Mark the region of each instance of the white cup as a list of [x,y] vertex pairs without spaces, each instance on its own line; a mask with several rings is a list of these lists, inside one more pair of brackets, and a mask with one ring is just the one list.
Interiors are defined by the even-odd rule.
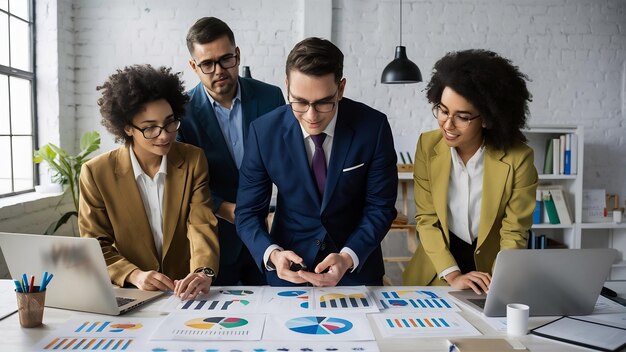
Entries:
[[613,210],[613,222],[616,223],[621,223],[622,221],[622,211],[620,210]]
[[512,303],[514,304],[507,304],[507,335],[512,336],[521,336],[526,335],[528,330],[529,310],[529,306],[524,304]]

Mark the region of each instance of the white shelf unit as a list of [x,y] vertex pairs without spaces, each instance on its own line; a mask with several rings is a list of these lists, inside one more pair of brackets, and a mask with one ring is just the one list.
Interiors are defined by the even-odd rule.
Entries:
[[[528,140],[528,144],[534,151],[534,160],[535,166],[539,174],[539,185],[562,185],[567,205],[572,221],[571,225],[552,224],[546,223],[538,224],[534,224],[532,228],[537,235],[544,234],[553,239],[563,243],[569,248],[581,248],[580,226],[582,218],[583,163],[584,155],[584,136],[582,127],[573,125],[533,125],[523,131]],[[577,163],[576,174],[568,175],[543,174],[546,147],[549,140],[556,138],[568,134],[576,134],[578,139],[577,144]]]
[[[582,223],[582,206],[584,162],[584,132],[582,126],[568,125],[532,125],[523,132],[528,139],[528,143],[535,152],[535,165],[539,173],[539,185],[561,185],[564,191],[568,208],[572,217],[572,225],[534,224],[532,228],[537,234],[544,234],[565,244],[569,248],[616,248],[619,253],[619,259],[613,266],[608,280],[626,280],[626,223],[616,224],[611,222],[593,223]],[[545,151],[548,139],[557,138],[562,134],[577,134],[577,169],[575,175],[564,175],[542,174],[545,157]]]

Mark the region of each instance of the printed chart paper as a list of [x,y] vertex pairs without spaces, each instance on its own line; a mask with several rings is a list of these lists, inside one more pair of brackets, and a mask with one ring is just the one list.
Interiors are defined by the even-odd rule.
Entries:
[[297,314],[278,314],[268,315],[266,319],[266,328],[263,335],[263,340],[284,341],[359,341],[374,340],[374,338],[369,323],[365,314],[359,313],[348,314],[343,312],[329,312],[323,313],[318,311],[316,314],[309,313]]
[[385,287],[373,290],[373,292],[376,302],[381,310],[397,312],[438,311],[460,311],[460,308],[449,299],[443,290],[431,289],[423,290],[415,288],[397,286],[399,287]]
[[424,313],[381,314],[372,315],[380,332],[383,337],[405,337],[410,338],[421,337],[476,336],[482,334],[477,330],[459,314],[454,312],[444,312]]
[[360,352],[378,352],[379,350],[375,341],[325,342],[291,342],[269,341],[257,341],[253,342],[245,341],[217,341],[205,342],[185,341],[167,342],[163,341],[157,342],[151,341],[146,346],[146,351],[159,352],[252,352],[315,352],[341,351]]
[[314,289],[315,304],[314,309],[322,311],[343,311],[371,313],[380,311],[370,296],[369,291],[365,286],[358,286],[356,287],[341,287],[319,288]]
[[262,335],[265,315],[259,314],[240,314],[238,313],[226,314],[211,312],[204,313],[200,312],[189,313],[187,312],[173,312],[167,317],[152,336],[152,340],[204,340],[208,341],[217,340],[260,340]]
[[205,311],[206,312],[233,312],[254,313],[258,311],[262,296],[263,287],[212,287],[208,294],[200,296],[193,300],[189,300],[181,301],[178,297],[171,295],[161,308],[165,311],[174,312],[178,311],[191,312]]
[[39,342],[37,350],[85,350],[96,351],[117,350],[121,351],[128,350],[142,350],[137,347],[142,345],[159,324],[160,318],[122,318],[102,316],[102,319],[94,319],[94,315],[81,318],[72,319],[55,330]]
[[300,287],[265,287],[263,293],[262,303],[259,310],[266,313],[270,313],[284,311],[291,312],[300,311],[304,312],[313,307],[313,299],[312,288]]

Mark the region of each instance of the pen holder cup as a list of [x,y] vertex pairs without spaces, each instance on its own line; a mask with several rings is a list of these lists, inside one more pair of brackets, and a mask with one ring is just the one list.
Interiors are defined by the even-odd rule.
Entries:
[[45,298],[46,290],[39,292],[39,286],[34,286],[34,292],[24,293],[20,292],[16,292],[20,325],[24,328],[30,328],[42,325],[43,314],[44,312]]
[[398,172],[413,172],[413,164],[397,164],[397,168]]

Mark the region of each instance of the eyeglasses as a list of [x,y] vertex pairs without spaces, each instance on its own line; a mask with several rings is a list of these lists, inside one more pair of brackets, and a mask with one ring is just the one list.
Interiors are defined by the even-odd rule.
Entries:
[[176,132],[180,127],[181,123],[180,119],[176,119],[167,123],[163,126],[151,126],[144,128],[140,128],[131,123],[130,126],[142,132],[145,139],[154,139],[160,136],[163,130],[169,133]]
[[[337,102],[335,101],[332,102],[324,101],[313,102],[313,103],[301,101],[289,101],[289,104],[294,112],[303,113],[309,112],[308,111],[311,106],[315,109],[314,110],[320,113],[326,113],[331,112],[334,108]],[[336,92],[331,96],[334,97],[338,94],[339,87]]]
[[438,104],[433,106],[432,111],[433,115],[439,122],[443,123],[447,122],[450,117],[452,117],[452,122],[455,127],[462,129],[467,128],[472,120],[480,117],[480,114],[473,116],[467,113],[457,113],[451,116],[450,116],[449,112],[443,110],[443,108]]
[[228,54],[222,57],[216,61],[207,60],[200,63],[199,64],[194,60],[196,64],[204,74],[210,74],[214,72],[216,64],[219,64],[222,69],[228,69],[233,67],[238,64],[238,54]]

